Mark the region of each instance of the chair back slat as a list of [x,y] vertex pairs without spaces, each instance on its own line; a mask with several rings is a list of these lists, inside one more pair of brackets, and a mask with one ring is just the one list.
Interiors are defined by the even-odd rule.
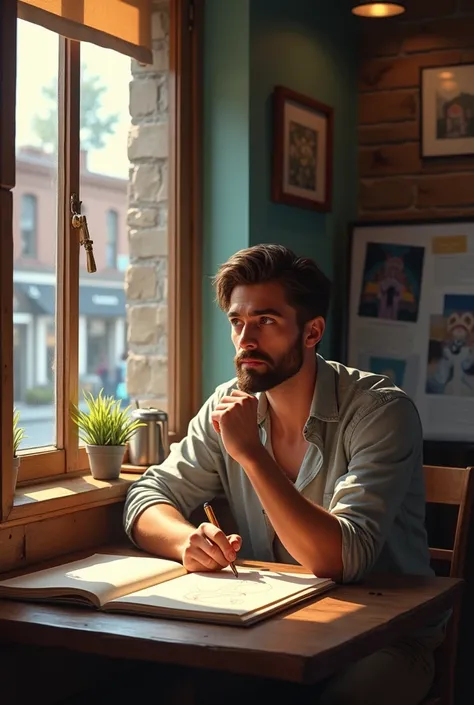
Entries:
[[464,468],[433,466],[424,465],[424,470],[426,502],[436,504],[446,504],[461,505],[465,493],[466,477],[468,474],[468,469]]
[[449,549],[435,548],[430,548],[430,555],[432,560],[438,561],[442,561],[452,563],[453,559],[453,550]]
[[424,472],[426,499],[428,504],[451,505],[458,505],[458,511],[453,545],[452,549],[443,549],[430,546],[431,558],[450,562],[450,577],[465,578],[467,553],[467,542],[474,495],[474,475],[473,468],[460,468],[424,465]]

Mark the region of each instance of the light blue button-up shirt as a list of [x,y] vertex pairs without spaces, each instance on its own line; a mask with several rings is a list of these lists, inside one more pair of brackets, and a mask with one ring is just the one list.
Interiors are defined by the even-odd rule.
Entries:
[[[432,575],[425,524],[425,499],[422,460],[422,430],[418,413],[412,400],[386,377],[352,369],[317,355],[317,378],[310,413],[302,433],[309,445],[294,486],[308,499],[333,514],[339,521],[342,533],[343,581],[350,582],[376,571],[424,575]],[[145,509],[157,503],[170,503],[187,517],[200,505],[221,495],[227,498],[243,541],[239,558],[287,562],[295,562],[276,535],[244,470],[226,451],[211,422],[211,414],[222,397],[237,387],[235,379],[218,387],[190,422],[187,437],[171,446],[169,457],[160,465],[151,467],[130,487],[126,501],[124,518],[126,530],[131,539],[134,522]],[[258,421],[262,443],[272,454],[270,421],[266,397],[263,392],[259,396]]]

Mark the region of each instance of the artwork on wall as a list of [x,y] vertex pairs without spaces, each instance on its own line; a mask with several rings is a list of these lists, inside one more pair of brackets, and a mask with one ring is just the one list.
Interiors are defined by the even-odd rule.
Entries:
[[359,223],[352,226],[346,363],[350,366],[388,376],[413,399],[420,413],[425,441],[474,443],[474,277],[474,219],[458,219],[448,221]]
[[474,64],[464,64],[422,68],[420,83],[421,105],[421,143],[422,157],[465,156],[474,154]]
[[333,109],[313,99],[281,86],[277,86],[274,91],[273,100],[273,117],[274,121],[273,152],[272,198],[274,202],[320,211],[327,211],[331,210],[332,192]]

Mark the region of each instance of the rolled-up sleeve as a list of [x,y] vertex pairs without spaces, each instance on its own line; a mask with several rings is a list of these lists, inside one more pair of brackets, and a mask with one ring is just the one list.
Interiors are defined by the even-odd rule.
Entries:
[[374,566],[410,486],[414,474],[422,463],[422,433],[419,415],[412,401],[406,397],[399,397],[386,402],[377,404],[358,419],[348,435],[346,443],[346,452],[348,459],[348,471],[336,483],[329,510],[339,521],[342,533],[343,582],[357,581]]
[[211,415],[217,401],[218,395],[217,391],[207,401],[196,416],[191,420],[186,437],[178,443],[172,444],[169,455],[162,464],[149,467],[141,478],[132,484],[127,494],[124,510],[124,524],[127,535],[132,539],[132,530],[135,522],[145,509],[156,504],[164,503],[172,505],[186,517],[199,505],[214,498],[222,491],[219,469],[223,466],[224,460],[217,434],[212,426]]

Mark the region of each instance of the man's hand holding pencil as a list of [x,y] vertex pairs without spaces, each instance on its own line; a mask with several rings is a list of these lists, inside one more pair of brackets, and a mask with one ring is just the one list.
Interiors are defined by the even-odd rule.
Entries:
[[237,578],[237,572],[233,564],[241,547],[242,540],[240,536],[236,534],[226,535],[218,525],[211,507],[205,504],[205,509],[208,519],[212,517],[213,521],[201,523],[189,536],[182,550],[182,564],[189,572],[212,571],[217,571],[230,565]]

